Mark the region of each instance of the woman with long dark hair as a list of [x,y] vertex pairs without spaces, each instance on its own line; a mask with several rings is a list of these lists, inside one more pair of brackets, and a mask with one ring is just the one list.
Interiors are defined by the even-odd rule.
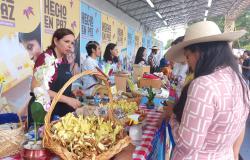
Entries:
[[146,53],[146,48],[144,47],[140,47],[138,50],[136,55],[134,64],[137,64],[146,65],[146,59],[145,61]]
[[[48,93],[51,98],[55,97],[57,93],[72,76],[70,70],[70,66],[67,60],[66,56],[74,51],[74,47],[75,39],[74,33],[70,30],[66,28],[60,28],[55,31],[52,38],[51,43],[47,50],[39,55],[36,60],[34,67],[34,76],[39,69],[40,71],[40,67],[48,63],[45,57],[52,56],[57,59],[58,63],[55,67],[54,65],[55,72],[53,76],[48,78],[52,79],[49,83],[49,88]],[[71,92],[71,84],[64,92],[59,101],[56,105],[52,113],[52,117],[55,116],[59,116],[61,117],[65,115],[70,112],[74,112],[76,108],[80,107],[81,105],[80,101],[73,96],[78,96],[83,95],[82,91],[77,89]],[[29,127],[33,123],[33,119],[31,115],[31,106],[33,102],[34,102],[36,98],[34,93],[31,93],[32,97],[29,104],[28,109],[28,117]],[[39,87],[41,82],[38,81],[35,76],[32,79],[32,91]]]
[[174,136],[176,144],[173,156],[173,160],[185,160],[189,159],[196,160],[204,159],[217,160],[229,160],[237,158],[242,140],[244,136],[246,120],[249,112],[250,98],[249,89],[245,81],[239,71],[238,66],[235,60],[228,42],[235,40],[244,35],[245,31],[238,31],[225,33],[221,33],[218,27],[214,22],[207,21],[205,22],[199,22],[192,25],[186,31],[184,41],[171,47],[167,54],[170,59],[180,62],[186,59],[187,62],[194,72],[194,79],[187,85],[183,89],[179,100],[174,108],[174,116],[172,116],[172,124]]
[[[103,57],[104,65],[103,63],[104,68],[104,72],[110,76],[113,75],[113,72],[117,72],[117,71],[121,70],[121,61],[119,61],[118,54],[118,50],[117,45],[113,43],[109,43],[106,47]],[[113,79],[115,77],[111,77],[111,79]],[[110,81],[112,82],[110,83],[113,83],[113,80]]]
[[113,64],[114,63],[118,63],[118,52],[117,45],[113,43],[109,43],[106,47],[103,57],[104,61],[107,63]]

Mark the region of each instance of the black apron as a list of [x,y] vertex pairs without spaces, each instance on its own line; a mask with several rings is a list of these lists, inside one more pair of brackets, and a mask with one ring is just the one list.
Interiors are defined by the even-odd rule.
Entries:
[[[64,85],[72,76],[71,72],[70,71],[70,65],[68,64],[58,64],[57,71],[58,71],[58,75],[56,81],[53,81],[50,85],[50,90],[57,92],[61,89]],[[58,102],[53,110],[51,118],[53,119],[54,115],[62,117],[63,116],[70,112],[74,112],[76,110],[67,104],[60,102]],[[30,126],[33,122],[33,120],[31,114],[31,104],[35,101],[35,97],[34,94],[31,93],[32,98],[31,99],[28,105],[28,126]],[[63,95],[70,97],[72,97],[71,90],[71,85],[65,90]]]

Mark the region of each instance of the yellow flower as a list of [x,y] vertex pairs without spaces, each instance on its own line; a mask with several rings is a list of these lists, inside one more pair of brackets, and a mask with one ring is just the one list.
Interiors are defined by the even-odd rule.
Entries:
[[25,63],[24,66],[24,68],[29,68],[30,64],[29,66],[29,63]]
[[3,75],[0,75],[0,84],[4,82],[5,79]]

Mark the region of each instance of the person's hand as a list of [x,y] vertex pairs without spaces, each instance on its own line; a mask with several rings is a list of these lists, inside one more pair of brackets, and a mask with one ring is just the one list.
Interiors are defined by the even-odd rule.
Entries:
[[120,61],[119,63],[118,61],[117,66],[118,69],[121,68],[122,65]]
[[72,91],[73,95],[76,97],[82,97],[84,94],[83,90],[79,89],[76,89]]
[[173,107],[168,106],[164,106],[164,110],[165,120],[168,122],[173,114]]
[[169,123],[172,129],[174,129],[175,123],[176,123],[175,120],[175,115],[173,113],[170,118]]
[[98,77],[99,76],[105,76],[103,74],[98,71],[94,72],[94,75]]
[[79,108],[81,106],[81,102],[80,101],[76,99],[71,97],[67,97],[66,103],[70,106],[75,109]]
[[175,104],[169,101],[166,101],[167,106],[170,106],[168,107],[173,108]]

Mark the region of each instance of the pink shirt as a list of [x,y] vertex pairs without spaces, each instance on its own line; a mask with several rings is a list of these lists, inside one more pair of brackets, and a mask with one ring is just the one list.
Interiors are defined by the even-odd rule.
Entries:
[[[200,77],[196,79],[191,83],[188,91],[188,95],[180,125],[174,126],[173,132],[176,144],[173,156],[173,160],[233,160],[233,145],[242,130],[245,126],[249,111],[249,106],[250,102],[244,103],[242,87],[239,79],[235,73],[228,67],[216,71],[209,75]],[[244,90],[249,91],[247,87]]]

